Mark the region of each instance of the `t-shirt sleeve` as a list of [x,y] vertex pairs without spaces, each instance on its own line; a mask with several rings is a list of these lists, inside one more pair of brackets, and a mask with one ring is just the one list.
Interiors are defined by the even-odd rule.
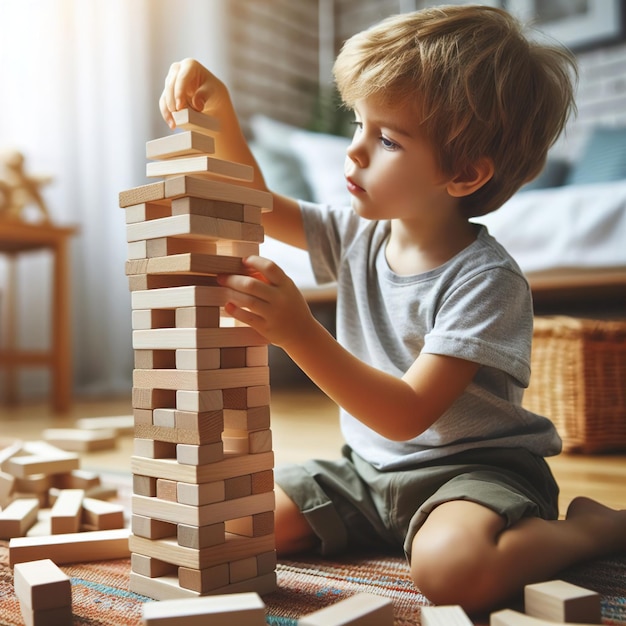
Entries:
[[501,370],[512,376],[522,387],[527,387],[530,376],[530,351],[532,339],[532,307],[530,289],[523,276],[507,267],[498,266],[482,269],[444,292],[436,313],[432,330],[425,335],[423,352],[458,357]]

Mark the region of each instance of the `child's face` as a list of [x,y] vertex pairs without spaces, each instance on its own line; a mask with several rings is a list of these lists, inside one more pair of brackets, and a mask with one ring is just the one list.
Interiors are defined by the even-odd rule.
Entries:
[[351,144],[348,149],[344,169],[348,189],[352,196],[352,208],[361,216],[370,219],[419,219],[441,207],[441,203],[449,204],[455,201],[447,192],[446,187],[452,177],[446,177],[438,167],[432,147],[421,132],[414,107],[403,105],[394,107],[376,100],[359,100],[354,107],[357,127]]

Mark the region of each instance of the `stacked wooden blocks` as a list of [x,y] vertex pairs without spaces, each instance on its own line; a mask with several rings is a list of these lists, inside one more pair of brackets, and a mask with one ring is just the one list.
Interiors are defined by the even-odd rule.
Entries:
[[273,453],[270,426],[268,349],[265,341],[256,331],[229,318],[223,310],[229,291],[216,283],[217,273],[244,273],[242,257],[257,253],[264,236],[260,215],[272,206],[272,195],[241,184],[252,179],[252,167],[212,158],[218,129],[215,119],[189,109],[174,114],[179,132],[147,142],[147,176],[165,177],[159,181],[120,193],[120,206],[126,210],[128,253],[127,270],[131,292],[135,365],[132,394],[135,426],[134,453],[131,464],[133,479],[130,588],[156,600],[240,592],[267,593],[276,589],[274,523]]

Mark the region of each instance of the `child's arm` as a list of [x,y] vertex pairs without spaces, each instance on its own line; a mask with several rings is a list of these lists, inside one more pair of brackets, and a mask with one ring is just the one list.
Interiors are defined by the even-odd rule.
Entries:
[[[176,126],[171,112],[187,108],[191,108],[211,115],[220,120],[220,132],[216,139],[216,149],[215,156],[222,159],[250,165],[254,168],[254,181],[249,185],[264,191],[268,190],[261,171],[246,141],[226,86],[206,68],[193,59],[186,59],[171,65],[159,103],[162,116],[172,129]],[[284,196],[273,194],[274,200],[273,211],[264,213],[263,224],[267,235],[306,250],[306,241],[300,209],[297,202]]]
[[479,367],[476,363],[451,357],[426,354],[419,356],[401,379],[372,367],[355,357],[341,346],[312,315],[305,301],[291,279],[277,266],[269,260],[258,257],[250,257],[245,260],[250,269],[250,276],[220,276],[220,283],[233,289],[232,301],[225,307],[229,314],[253,327],[270,342],[283,348],[298,365],[330,398],[371,429],[392,440],[407,440],[416,436],[432,425],[452,404],[472,380]]

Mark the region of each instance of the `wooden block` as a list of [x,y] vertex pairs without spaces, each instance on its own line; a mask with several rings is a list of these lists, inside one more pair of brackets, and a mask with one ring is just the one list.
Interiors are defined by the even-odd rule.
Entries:
[[264,241],[264,235],[263,226],[256,224],[247,224],[238,221],[191,214],[183,214],[126,225],[126,238],[127,244],[136,241],[157,239],[181,236],[187,238],[202,238],[204,242],[225,239],[236,241],[260,244]]
[[250,537],[257,537],[274,533],[274,511],[268,511],[266,512],[240,518],[225,520],[226,531],[233,534]]
[[20,611],[24,622],[24,626],[72,626],[73,622],[72,606],[70,605],[48,609],[34,610],[30,609],[25,605],[20,602]]
[[226,539],[224,521],[218,523],[200,527],[183,524],[178,524],[177,529],[177,539],[178,545],[196,549],[206,548],[224,543]]
[[199,570],[183,567],[178,567],[178,579],[179,585],[183,588],[192,590],[204,595],[208,594],[215,589],[228,585],[230,581],[229,576],[229,565],[226,563]]
[[249,327],[234,327],[234,328],[168,329],[137,330],[132,332],[133,349],[199,349],[254,345],[266,345],[267,341],[256,331]]
[[171,204],[169,201],[164,203],[149,203],[151,202],[127,206],[125,210],[127,224],[141,222],[171,216]]
[[172,215],[195,215],[216,218],[239,222],[244,222],[244,205],[240,203],[227,202],[189,196],[185,196],[171,200],[171,207]]
[[161,274],[157,275],[149,274],[137,274],[128,277],[129,290],[132,292],[156,289],[174,288],[184,286],[217,286],[216,277],[211,275],[187,274]]
[[194,131],[205,134],[212,135],[220,130],[220,124],[218,119],[205,113],[202,113],[190,108],[186,108],[172,113],[176,128],[181,129]]
[[110,429],[115,431],[117,434],[132,433],[134,425],[132,415],[122,415],[118,416],[102,416],[78,419],[75,424],[77,428],[88,430]]
[[225,428],[223,433],[224,451],[231,452],[240,449],[246,450],[244,453],[255,454],[272,450],[272,435],[270,429],[259,430],[250,432],[246,430],[233,430]]
[[177,502],[193,506],[199,506],[222,501],[226,499],[225,481],[216,481],[209,483],[194,484],[179,482],[177,484]]
[[52,443],[63,450],[74,452],[80,452],[104,450],[116,448],[116,435],[115,431],[109,429],[89,430],[85,430],[77,428],[47,428],[42,431],[42,435],[43,439]]
[[175,502],[177,501],[177,482],[175,481],[164,479],[159,478],[156,482],[156,497],[160,499]]
[[5,508],[0,512],[0,538],[7,539],[15,537],[23,537],[27,531],[36,521],[39,508],[39,500],[35,498],[15,499]]
[[224,446],[222,441],[201,445],[181,444],[177,444],[176,449],[176,458],[179,463],[194,465],[202,465],[208,463],[212,463],[224,459]]
[[212,370],[182,370],[174,369],[144,370],[134,369],[133,374],[133,385],[138,388],[152,388],[193,391],[216,390],[245,387],[253,387],[269,384],[269,367],[248,367]]
[[9,469],[8,464],[9,460],[15,456],[24,453],[23,446],[22,442],[17,441],[11,444],[0,449],[0,471],[9,473]]
[[255,593],[242,593],[202,597],[191,601],[184,599],[165,600],[145,603],[143,607],[143,625],[148,626],[196,626],[209,623],[213,626],[265,626],[265,605],[259,596]]
[[159,441],[148,439],[135,438],[133,441],[133,451],[134,455],[155,459],[175,458],[176,454],[176,448],[174,443]]
[[[219,254],[240,257],[246,257],[252,255],[260,255],[260,250],[259,243],[251,241],[239,241],[219,240],[215,242],[216,249],[216,253]],[[252,239],[252,237],[244,225],[243,232],[247,239]]]
[[140,329],[163,328],[171,328],[175,326],[175,315],[174,311],[167,309],[137,309],[132,311],[131,325],[133,330]]
[[168,408],[166,409],[154,409],[152,413],[152,425],[157,426],[168,428],[174,428],[176,424],[176,410]]
[[220,313],[219,307],[182,307],[175,310],[175,326],[178,328],[215,328],[219,327]]
[[[148,141],[146,144],[146,159],[165,159],[195,155],[200,154],[212,154],[215,150],[215,143],[213,138],[205,134],[193,131],[186,131]],[[120,206],[124,206],[122,203],[127,199],[120,194]]]
[[[195,598],[200,597],[200,593],[192,590],[183,588],[179,585],[178,578],[174,576],[163,576],[152,579],[130,572],[129,589],[133,592],[158,600],[165,600],[181,598]],[[255,578],[231,584],[212,590],[211,594],[227,593],[232,594],[253,591],[261,595],[272,593],[277,590],[276,576],[275,571]]]
[[214,286],[180,286],[161,289],[153,289],[142,291],[136,291],[131,294],[131,303],[132,309],[152,309],[161,308],[172,309],[184,307],[200,307],[204,306],[215,307],[223,307],[229,299],[229,291],[226,287]]
[[174,565],[143,555],[132,553],[131,556],[131,569],[132,571],[151,578],[173,574],[179,569]]
[[64,474],[54,475],[52,482],[54,487],[61,489],[83,489],[85,490],[102,485],[100,475],[96,472],[80,469]]
[[211,176],[216,174],[222,176],[250,182],[253,180],[253,168],[248,165],[224,160],[204,155],[196,156],[165,160],[157,162],[146,163],[146,177],[164,177],[190,174]]
[[248,496],[252,494],[251,479],[251,474],[229,478],[224,481],[224,499],[229,500]]
[[463,609],[457,605],[452,605],[448,606],[425,606],[421,608],[421,626],[473,626],[473,622],[469,618]]
[[176,356],[175,365],[176,369],[187,370],[212,370],[219,369],[220,365],[220,350],[219,348],[201,350],[185,349],[176,350]]
[[131,552],[142,554],[184,567],[195,569],[202,569],[216,565],[251,556],[274,549],[275,539],[273,535],[251,538],[232,535],[226,533],[226,542],[206,548],[197,549],[180,546],[175,539],[166,539],[150,540],[134,535],[130,535],[129,544]]
[[196,391],[186,390],[180,390],[176,392],[176,406],[179,411],[188,412],[193,412],[202,413],[220,411],[223,407],[223,390],[215,389],[213,390]]
[[135,474],[165,478],[190,483],[202,483],[218,481],[237,476],[273,469],[274,459],[273,451],[256,455],[227,457],[223,460],[215,463],[199,466],[178,464],[175,459],[152,459],[135,456],[131,456],[131,472]]
[[[135,433],[137,428],[143,425],[152,426],[153,424],[153,409],[133,409],[133,413],[135,428]],[[141,438],[143,435],[135,435]]]
[[127,243],[127,259],[140,259],[148,257],[147,240],[140,240]]
[[69,474],[48,475],[50,474],[35,474],[24,477],[26,478],[14,478],[14,494],[32,494],[36,495],[45,494],[52,486],[56,484],[57,477],[66,476]]
[[104,530],[119,529],[125,527],[125,522],[124,515],[125,511],[123,505],[100,500],[94,498],[84,497],[82,504],[82,524],[89,526],[89,530]]
[[172,408],[176,407],[176,390],[169,390],[149,388],[133,388],[132,393],[132,405],[134,409],[145,409],[168,408]]
[[6,507],[10,503],[15,486],[16,479],[13,475],[6,472],[0,471],[0,510]]
[[223,436],[223,443],[225,454],[244,455],[250,454],[248,437],[244,435],[245,436]]
[[153,517],[160,520],[196,526],[204,526],[218,523],[230,519],[237,518],[273,510],[275,505],[274,492],[267,492],[233,500],[218,502],[200,506],[192,506],[134,494],[132,498],[132,509],[135,514]]
[[55,535],[71,533],[77,533],[80,527],[82,512],[82,502],[85,495],[85,491],[81,489],[64,489],[60,491],[51,511],[51,533]]
[[176,367],[176,351],[172,350],[158,351],[160,350],[134,350],[134,367],[138,369],[159,369],[164,368],[171,369]]
[[246,360],[245,365],[248,367],[267,366],[269,361],[269,357],[268,350],[267,346],[254,346],[250,347],[246,347]]
[[123,558],[128,558],[130,554],[128,547],[129,529],[115,529],[110,530],[53,535],[45,537],[20,537],[11,539],[9,545],[9,557],[10,565],[42,558],[44,554],[58,565],[83,562]]
[[266,470],[261,472],[257,472],[250,475],[251,479],[251,493],[254,494],[274,490],[274,476],[272,470]]
[[186,196],[251,205],[261,208],[266,211],[271,211],[273,204],[273,197],[271,193],[239,185],[188,175],[169,178],[165,182],[165,197],[172,198]]
[[88,497],[101,500],[107,500],[118,497],[118,492],[117,488],[113,485],[107,484],[102,484],[102,485],[91,487],[85,491],[85,495]]
[[145,476],[134,474],[133,477],[133,493],[144,496],[151,497],[156,497],[156,477]]
[[220,366],[222,369],[241,368],[246,368],[246,352],[247,348],[244,346],[240,347],[224,348],[220,349]]
[[[195,252],[203,254],[220,254],[217,249],[218,245],[217,241],[194,237],[165,237],[146,240],[146,252],[145,257],[159,257],[177,254]],[[142,257],[133,257],[137,259]]]
[[229,562],[229,578],[231,583],[236,583],[245,580],[254,578],[258,575],[257,566],[257,560],[256,556],[254,556]]
[[131,528],[134,535],[143,537],[149,539],[159,539],[167,537],[176,537],[177,530],[176,524],[155,519],[145,516],[133,514],[131,518]]
[[[556,622],[534,617],[510,609],[507,609],[496,612],[490,614],[490,626],[554,626]],[[568,622],[566,623],[561,623],[561,626],[565,626],[572,623]]]
[[159,181],[120,192],[119,197],[119,207],[124,208],[134,205],[159,202],[163,204],[166,199],[165,192],[165,185],[164,181]]
[[194,253],[185,253],[161,257],[155,257],[144,259],[134,259],[126,261],[126,274],[164,274],[168,273],[189,274],[246,274],[246,269],[240,258],[235,257]]
[[528,585],[524,589],[525,611],[527,615],[552,621],[563,622],[601,624],[601,612],[600,595],[595,592],[562,580],[552,580],[545,582]]
[[72,599],[71,580],[51,559],[41,559],[33,561],[17,564],[14,569],[14,584],[15,592],[21,603],[25,604],[30,610],[39,610],[71,605]]
[[257,555],[257,570],[260,576],[272,572],[276,569],[277,563],[277,554],[276,550],[273,550]]
[[[150,424],[139,424],[136,428],[135,435],[140,438],[145,438],[177,444],[204,445],[214,443],[221,442],[221,430],[217,432],[210,422],[206,424],[201,424],[199,428],[191,429],[183,429],[177,426],[169,427],[157,426]],[[176,413],[187,413],[179,411]]]
[[50,474],[65,473],[78,468],[80,463],[79,457],[75,454],[69,453],[63,455],[45,456],[34,454],[12,457],[7,463],[9,468],[8,472],[19,478],[24,478],[36,474]]
[[[268,404],[263,406],[239,409],[224,409],[223,413],[224,425],[224,429],[243,430],[251,431],[269,428],[270,424],[270,408]],[[245,402],[247,405],[247,397]]]
[[363,593],[358,593],[350,597],[303,617],[298,620],[298,626],[393,626],[393,606],[391,600],[371,594]]

